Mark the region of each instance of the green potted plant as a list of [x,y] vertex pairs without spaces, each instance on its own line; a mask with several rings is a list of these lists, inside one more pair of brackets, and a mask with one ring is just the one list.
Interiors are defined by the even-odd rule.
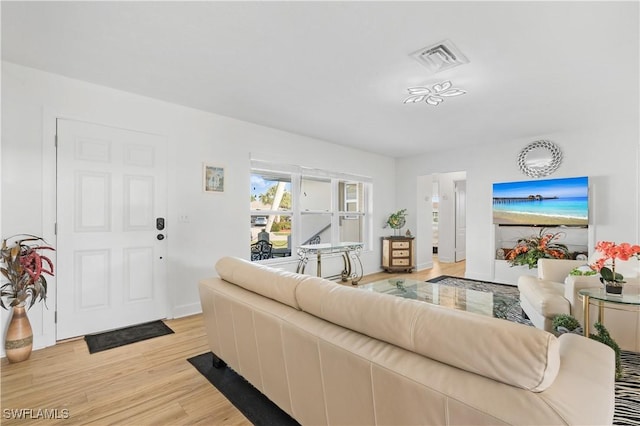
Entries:
[[574,317],[570,315],[566,314],[559,314],[554,317],[552,322],[552,326],[554,330],[560,334],[567,333],[567,332],[579,334],[583,334],[583,330],[578,320]]
[[615,341],[610,335],[608,331],[602,323],[597,322],[593,325],[599,334],[590,334],[590,338],[600,342],[610,347],[614,350],[615,356],[615,379],[618,380],[622,378],[623,374],[621,362],[621,350],[619,346]]
[[389,227],[393,229],[396,236],[398,236],[402,227],[404,227],[406,223],[407,209],[401,209],[396,212],[391,214],[388,218],[385,224],[384,228]]
[[4,278],[9,281],[0,287],[0,306],[5,309],[12,309],[12,315],[5,340],[5,347],[7,358],[10,362],[19,362],[28,359],[31,353],[33,341],[33,335],[26,311],[38,301],[46,301],[47,287],[46,275],[53,276],[54,272],[53,261],[40,253],[44,250],[52,250],[41,237],[26,234],[16,236],[3,240],[0,252],[2,265],[0,269]]

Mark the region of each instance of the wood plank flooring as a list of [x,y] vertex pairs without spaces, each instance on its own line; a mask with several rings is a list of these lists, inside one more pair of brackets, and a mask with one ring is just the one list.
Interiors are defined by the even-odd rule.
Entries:
[[[10,365],[4,357],[0,364],[1,406],[0,425],[54,424],[75,425],[247,425],[252,424],[185,359],[208,351],[201,314],[193,316],[165,321],[176,333],[90,355],[85,342],[82,338],[59,342],[54,346],[33,352],[28,361]],[[423,281],[441,275],[464,276],[465,263],[441,264],[436,262],[432,269],[406,274],[375,273],[364,277],[361,284],[395,276],[405,276]]]

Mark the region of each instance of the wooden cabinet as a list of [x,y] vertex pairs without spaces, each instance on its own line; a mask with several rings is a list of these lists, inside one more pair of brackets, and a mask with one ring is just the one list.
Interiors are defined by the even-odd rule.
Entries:
[[415,268],[414,251],[414,237],[382,237],[382,268],[388,272],[401,271],[411,271]]

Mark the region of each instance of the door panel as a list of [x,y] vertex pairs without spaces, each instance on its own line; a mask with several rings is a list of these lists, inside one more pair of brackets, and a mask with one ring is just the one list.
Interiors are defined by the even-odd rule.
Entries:
[[76,212],[74,220],[74,229],[78,232],[108,232],[110,229],[110,215],[111,203],[110,199],[111,189],[110,185],[111,181],[110,173],[98,173],[86,171],[76,172],[75,183],[75,202]]
[[153,178],[146,176],[124,176],[124,187],[125,191],[124,198],[124,231],[137,231],[154,230],[155,220],[153,207],[154,205],[154,197]]
[[57,340],[116,328],[166,317],[166,240],[157,240],[156,217],[166,217],[166,143],[164,137],[76,121],[58,119],[57,186],[58,247]]
[[149,247],[143,248],[128,248],[124,250],[124,270],[125,302],[130,302],[146,300],[153,300],[154,293],[153,284],[153,252]]
[[455,228],[455,262],[461,261],[466,259],[466,181],[456,181],[455,184],[456,197],[455,216],[456,221]]

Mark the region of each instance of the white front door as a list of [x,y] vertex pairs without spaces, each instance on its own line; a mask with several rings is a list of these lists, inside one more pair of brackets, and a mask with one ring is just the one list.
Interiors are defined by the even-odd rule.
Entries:
[[166,139],[160,136],[65,119],[57,119],[57,340],[126,326],[166,317],[167,307],[166,274],[166,243],[164,226],[167,208],[166,171]]
[[455,184],[455,262],[461,261],[466,259],[466,181],[456,181]]

